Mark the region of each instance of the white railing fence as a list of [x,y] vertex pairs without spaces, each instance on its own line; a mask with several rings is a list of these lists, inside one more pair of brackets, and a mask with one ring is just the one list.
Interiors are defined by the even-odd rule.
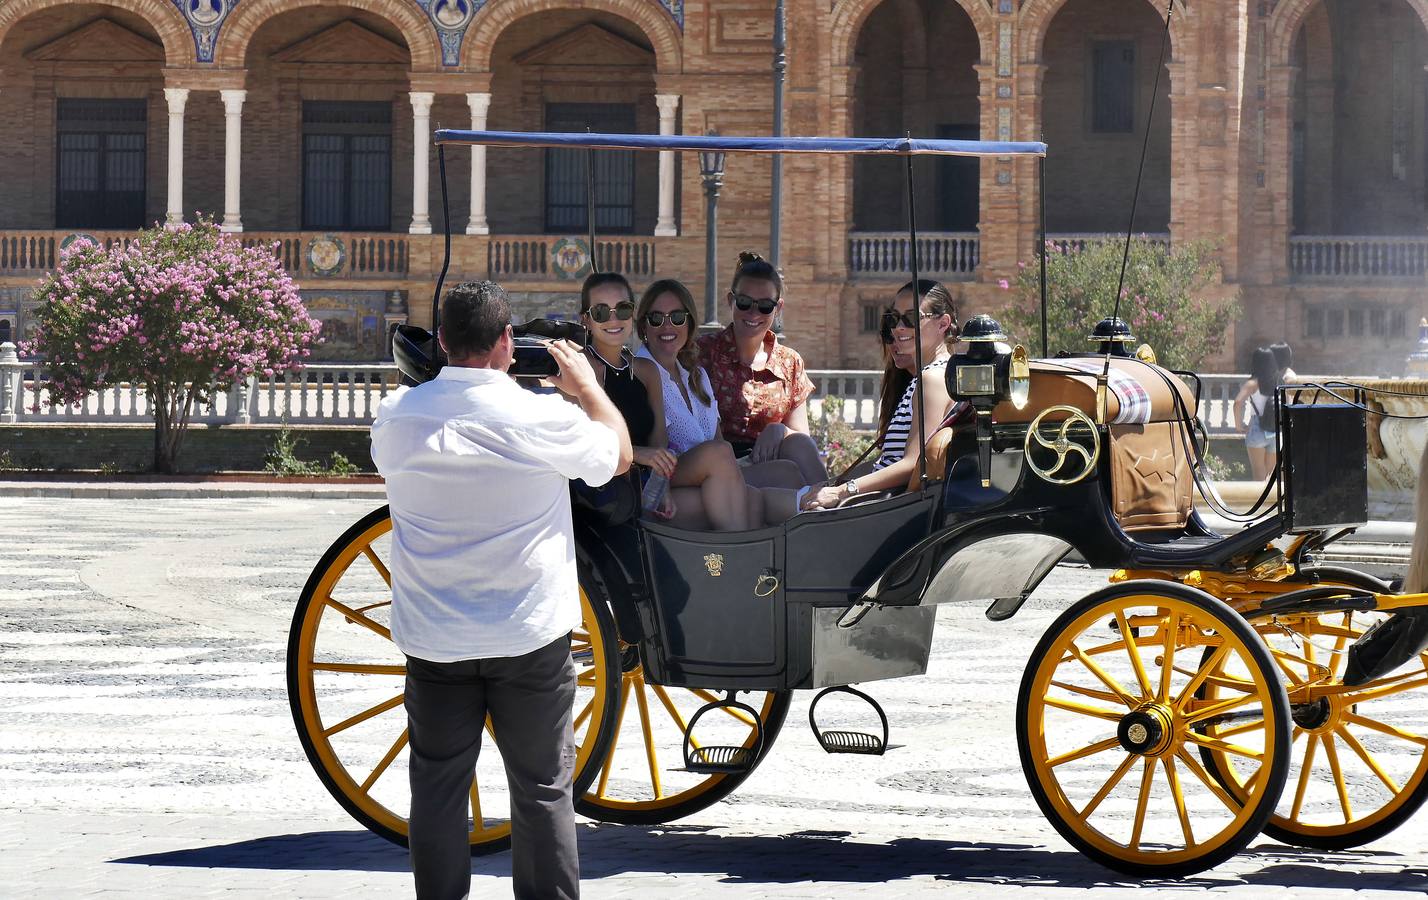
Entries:
[[[214,395],[212,402],[193,412],[190,421],[196,424],[225,424],[364,425],[370,422],[381,400],[400,383],[398,371],[392,363],[311,365],[300,370],[266,378],[255,378]],[[51,408],[46,402],[44,364],[18,360],[13,344],[0,345],[0,424],[29,423],[148,423],[153,421],[142,385],[121,384],[92,394],[81,403]],[[842,418],[858,431],[875,430],[881,374],[878,370],[809,370],[816,391],[809,404],[811,418],[822,422],[825,397],[842,397]],[[1209,434],[1234,434],[1232,401],[1249,376],[1238,374],[1201,375],[1201,394],[1198,412]],[[1318,376],[1302,376],[1304,380],[1324,380]]]

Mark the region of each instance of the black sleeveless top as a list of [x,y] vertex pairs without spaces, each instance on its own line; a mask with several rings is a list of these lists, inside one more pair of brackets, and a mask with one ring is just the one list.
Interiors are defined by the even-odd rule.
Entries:
[[622,351],[622,359],[626,361],[623,369],[616,369],[591,349],[592,364],[604,367],[603,387],[608,397],[624,418],[633,446],[648,446],[655,425],[654,414],[644,385],[635,377],[630,356]]

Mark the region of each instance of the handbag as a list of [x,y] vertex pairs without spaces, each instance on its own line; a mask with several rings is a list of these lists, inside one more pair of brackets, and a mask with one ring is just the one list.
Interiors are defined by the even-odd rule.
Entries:
[[631,467],[630,471],[614,477],[604,485],[592,486],[578,479],[571,482],[571,494],[572,508],[577,515],[600,526],[614,526],[636,519],[641,513],[641,496],[635,467]]

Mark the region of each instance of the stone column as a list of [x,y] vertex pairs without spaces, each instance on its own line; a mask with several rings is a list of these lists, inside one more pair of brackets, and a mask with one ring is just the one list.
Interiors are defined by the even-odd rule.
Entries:
[[13,424],[17,422],[22,402],[20,395],[22,372],[17,353],[17,345],[11,342],[0,343],[0,423]]
[[[466,233],[476,235],[488,235],[490,231],[486,213],[486,147],[482,145],[473,145],[471,151],[470,214]],[[486,130],[487,125],[487,116],[492,95],[488,92],[470,92],[466,95],[471,114],[471,130],[476,131]]]
[[429,178],[430,114],[435,95],[433,92],[422,92],[412,91],[409,95],[413,110],[413,216],[409,231],[413,234],[431,234],[432,230],[429,215]]
[[186,88],[165,88],[164,93],[168,104],[169,120],[168,145],[167,225],[178,225],[184,221],[183,198],[184,113],[190,91]]
[[221,231],[229,233],[243,232],[241,216],[241,160],[242,110],[246,97],[246,90],[221,90],[220,94],[225,107],[226,119],[225,164],[225,213]]
[[[675,154],[671,151],[661,151],[659,155],[659,188],[658,217],[654,232],[655,236],[674,236],[678,233],[675,218]],[[680,101],[680,94],[656,94],[655,98],[659,112],[659,134],[664,135],[674,135],[676,126],[676,115]]]

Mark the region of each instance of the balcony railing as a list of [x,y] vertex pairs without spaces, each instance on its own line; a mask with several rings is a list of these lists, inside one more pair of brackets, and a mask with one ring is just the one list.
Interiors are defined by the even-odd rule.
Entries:
[[[891,232],[856,232],[848,234],[848,263],[851,276],[855,279],[872,279],[910,276],[912,259],[909,236],[905,233]],[[971,280],[979,261],[979,235],[975,232],[926,232],[918,235],[917,259],[919,275],[946,280]]]
[[1289,238],[1289,267],[1292,277],[1302,280],[1392,279],[1421,280],[1428,276],[1428,236],[1370,236],[1296,235]]
[[[1048,233],[1046,239],[1055,253],[1082,252],[1089,245],[1114,241],[1123,242],[1125,238],[1124,233],[1089,232]],[[1170,233],[1141,233],[1133,235],[1135,239],[1149,242],[1168,250],[1171,243]]]
[[[386,233],[268,232],[245,232],[237,235],[243,247],[270,247],[286,269],[296,279],[316,276],[355,279],[405,277],[409,271],[409,238],[406,234]],[[93,238],[107,249],[136,240],[137,231],[0,230],[0,275],[35,275],[54,269],[58,264],[62,244],[71,235],[82,234]]]
[[[511,236],[502,235],[490,237],[487,253],[489,278],[500,280],[554,280],[571,276],[563,273],[578,272],[588,261],[586,239],[553,235]],[[647,279],[656,275],[656,239],[645,237],[615,237],[597,239],[598,266],[601,271],[621,273],[636,279]]]

